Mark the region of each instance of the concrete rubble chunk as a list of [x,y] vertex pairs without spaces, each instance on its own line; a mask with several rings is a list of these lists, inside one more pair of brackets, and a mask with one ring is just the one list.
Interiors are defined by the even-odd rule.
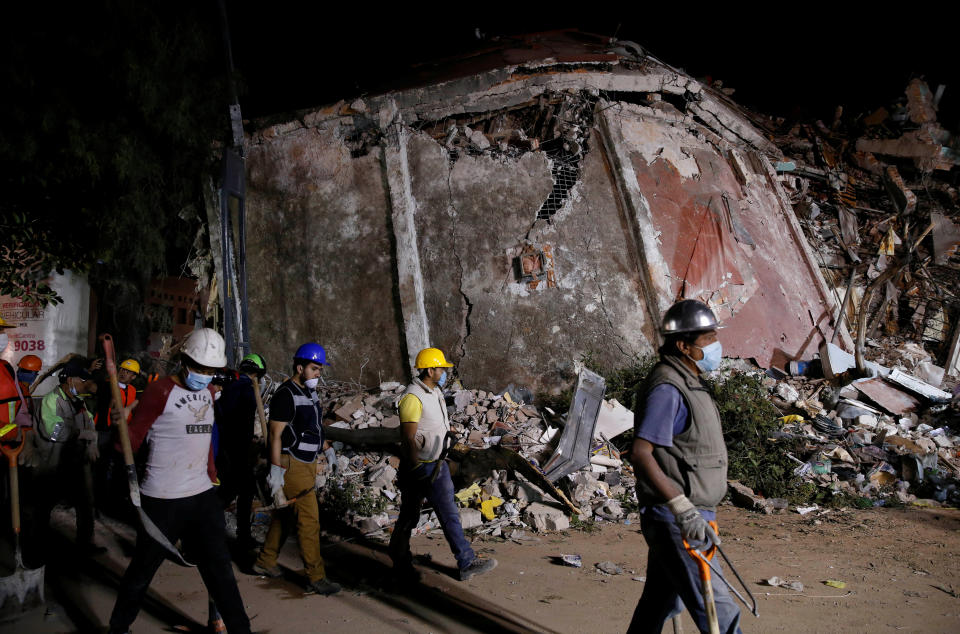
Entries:
[[483,522],[482,514],[479,509],[471,508],[460,508],[459,512],[461,524],[463,529],[466,530],[482,526]]
[[540,502],[534,502],[527,507],[524,512],[524,519],[529,524],[538,532],[544,532],[565,530],[570,527],[569,519],[562,509],[550,506]]
[[752,489],[737,481],[728,481],[728,491],[732,502],[739,507],[768,514],[772,512],[773,508],[771,504],[763,498],[755,494]]

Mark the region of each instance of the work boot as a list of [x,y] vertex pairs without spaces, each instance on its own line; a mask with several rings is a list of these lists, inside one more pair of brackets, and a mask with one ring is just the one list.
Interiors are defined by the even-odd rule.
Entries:
[[317,594],[323,596],[327,596],[335,594],[341,591],[341,586],[324,578],[322,578],[315,581],[310,582],[305,590],[305,594]]
[[283,570],[277,565],[266,567],[254,562],[252,566],[252,570],[255,574],[272,578],[278,578],[283,576]]
[[468,580],[475,576],[491,571],[497,566],[497,560],[492,558],[484,558],[476,557],[466,568],[459,570],[459,578],[462,582]]

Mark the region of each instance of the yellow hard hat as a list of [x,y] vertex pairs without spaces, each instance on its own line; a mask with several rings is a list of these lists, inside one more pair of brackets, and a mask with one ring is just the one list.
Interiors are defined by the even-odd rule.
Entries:
[[440,367],[447,368],[453,367],[453,364],[447,362],[442,351],[436,348],[425,348],[419,352],[416,358],[415,365],[416,369],[423,369]]
[[8,322],[2,317],[0,317],[0,328],[13,328],[17,327],[15,325]]
[[139,374],[141,369],[139,364],[137,360],[130,358],[132,359],[127,359],[122,362],[119,367],[130,371],[135,374]]

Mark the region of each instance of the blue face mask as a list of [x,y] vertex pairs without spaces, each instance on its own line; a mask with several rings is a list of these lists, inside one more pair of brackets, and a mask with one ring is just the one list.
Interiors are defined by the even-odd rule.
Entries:
[[721,342],[717,341],[713,343],[701,348],[703,355],[703,359],[695,361],[698,368],[703,372],[709,372],[718,368],[722,357],[722,347]]
[[447,373],[448,372],[444,371],[438,380],[438,386],[442,387],[445,383],[447,379]]
[[199,374],[188,370],[184,382],[186,388],[192,391],[199,391],[207,387],[211,382],[214,376]]
[[78,392],[76,388],[77,387],[71,386],[69,389],[70,393],[74,396],[78,396]]
[[31,384],[36,378],[39,372],[28,371],[22,370],[18,370],[17,375],[19,381],[24,383]]

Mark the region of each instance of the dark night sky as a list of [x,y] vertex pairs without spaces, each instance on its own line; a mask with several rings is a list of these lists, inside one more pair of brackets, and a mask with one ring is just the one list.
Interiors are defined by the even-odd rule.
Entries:
[[372,91],[405,74],[412,64],[457,55],[484,44],[473,36],[476,28],[490,37],[571,27],[635,41],[665,62],[699,77],[710,76],[737,90],[733,99],[770,114],[789,115],[797,110],[829,120],[837,104],[844,104],[849,113],[871,109],[899,98],[910,77],[924,75],[934,90],[939,82],[948,84],[941,106],[941,121],[955,131],[960,121],[960,84],[957,80],[955,43],[948,33],[937,32],[938,22],[928,13],[911,25],[909,10],[849,17],[830,15],[829,6],[795,5],[789,15],[770,16],[770,6],[754,15],[732,4],[717,3],[706,9],[662,3],[654,9],[637,4],[627,11],[612,4],[599,6],[591,16],[588,5],[537,5],[536,10],[494,3],[451,4],[441,8],[404,4],[395,9],[377,9],[367,5],[331,8],[319,3],[301,3],[284,0],[257,7],[241,2],[228,3],[236,65],[246,84],[241,100],[246,118],[317,106]]

